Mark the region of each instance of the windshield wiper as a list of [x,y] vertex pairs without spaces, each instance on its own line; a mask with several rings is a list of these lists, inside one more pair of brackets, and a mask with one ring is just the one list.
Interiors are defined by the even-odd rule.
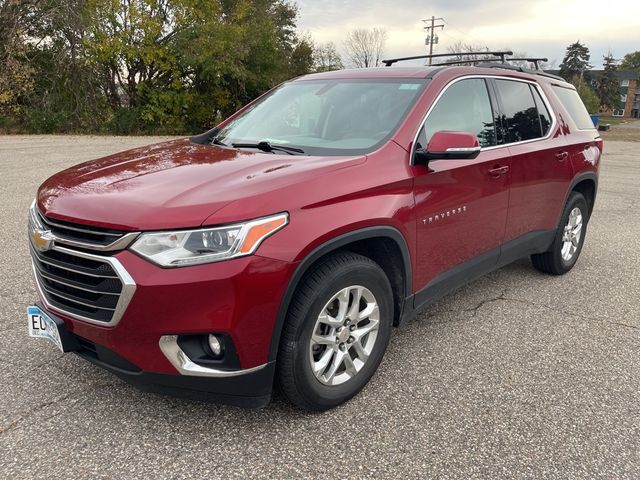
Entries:
[[215,137],[211,140],[211,144],[214,145],[224,146],[228,146],[227,144],[218,139],[217,135],[216,137]]
[[236,148],[255,148],[265,152],[280,151],[286,152],[291,155],[296,155],[305,154],[304,150],[298,148],[285,146],[276,144],[272,144],[267,141],[262,141],[257,143],[233,143],[232,146]]

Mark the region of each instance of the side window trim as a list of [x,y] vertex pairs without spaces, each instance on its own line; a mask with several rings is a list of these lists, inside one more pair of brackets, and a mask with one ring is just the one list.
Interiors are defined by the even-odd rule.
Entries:
[[[547,109],[552,120],[552,123],[547,134],[543,137],[511,143],[498,143],[496,146],[484,147],[480,150],[485,151],[507,147],[511,145],[515,145],[540,141],[550,138],[557,124],[557,119],[555,111],[552,107],[546,94],[539,84],[534,81],[497,75],[483,75],[468,75],[455,78],[445,85],[443,89],[438,94],[424,116],[415,133],[411,147],[409,161],[412,166],[415,153],[418,137],[424,126],[429,115],[446,90],[452,85],[457,82],[465,79],[476,78],[484,79],[487,85],[494,84],[493,80],[498,79],[517,81],[529,84],[534,88],[536,88],[541,97],[544,104]],[[498,94],[495,90],[489,89],[490,101],[493,109],[495,104],[501,117],[503,114],[503,110],[499,102]],[[497,104],[493,103],[491,96],[492,91],[496,96]],[[499,133],[497,141],[501,140]],[[495,85],[491,88],[495,89]]]
[[529,87],[530,93],[533,99],[539,125],[541,134],[541,139],[545,134],[543,124],[542,125],[541,113],[538,107],[538,103],[536,100],[535,94],[531,85],[529,85]]
[[495,146],[499,146],[499,137],[498,132],[499,128],[497,123],[497,119],[496,115],[498,111],[495,94],[493,87],[490,83],[489,79],[483,76],[484,84],[488,94],[491,111],[492,117],[494,134],[494,138]]
[[501,103],[501,100],[497,92],[496,84],[494,78],[485,78],[489,90],[492,106],[494,118],[494,122],[496,133],[496,145],[493,147],[485,147],[488,148],[494,148],[502,146],[505,144],[504,137],[504,129],[505,127],[502,122],[504,115],[504,110]]
[[[549,131],[545,132],[543,121],[542,122],[543,113],[551,120],[551,115],[541,96],[538,90],[533,87],[531,84],[530,87],[538,115],[539,120],[541,129],[541,132],[543,132],[543,138]],[[539,106],[545,109],[545,112],[540,112]],[[550,129],[551,124],[549,124]]]

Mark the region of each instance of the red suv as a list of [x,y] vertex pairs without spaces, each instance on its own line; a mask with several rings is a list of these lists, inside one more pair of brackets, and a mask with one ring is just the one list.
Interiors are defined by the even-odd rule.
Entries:
[[309,75],[280,85],[203,135],[135,149],[72,167],[51,177],[40,187],[29,215],[30,248],[39,303],[27,309],[30,335],[48,337],[64,352],[71,351],[144,388],[245,406],[266,406],[275,384],[291,402],[309,410],[324,410],[340,404],[358,393],[374,374],[384,355],[392,328],[414,317],[419,309],[479,276],[529,255],[536,269],[556,276],[572,269],[580,254],[595,199],[602,142],[574,87],[557,77],[500,64],[482,66],[361,69]]

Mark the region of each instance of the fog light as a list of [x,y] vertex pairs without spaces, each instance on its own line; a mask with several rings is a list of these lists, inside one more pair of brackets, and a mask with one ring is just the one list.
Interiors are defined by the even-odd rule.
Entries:
[[210,334],[208,338],[208,344],[211,350],[211,351],[215,357],[219,357],[222,353],[222,345],[220,341],[215,334]]

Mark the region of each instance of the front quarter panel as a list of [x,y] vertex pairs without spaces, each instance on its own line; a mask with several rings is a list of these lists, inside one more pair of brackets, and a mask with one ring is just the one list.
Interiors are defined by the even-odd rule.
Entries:
[[[384,226],[395,228],[405,239],[411,258],[415,258],[415,215],[414,211],[413,182],[409,169],[407,151],[390,141],[385,147],[368,157],[366,162],[349,169],[333,172],[313,183],[301,185],[300,191],[288,194],[282,200],[281,210],[289,210],[290,222],[288,226],[268,239],[260,246],[258,253],[263,256],[294,263],[300,262],[313,250],[335,237],[367,227]],[[287,204],[297,204],[295,208],[286,208]],[[297,203],[303,198],[308,200],[302,204]]]

